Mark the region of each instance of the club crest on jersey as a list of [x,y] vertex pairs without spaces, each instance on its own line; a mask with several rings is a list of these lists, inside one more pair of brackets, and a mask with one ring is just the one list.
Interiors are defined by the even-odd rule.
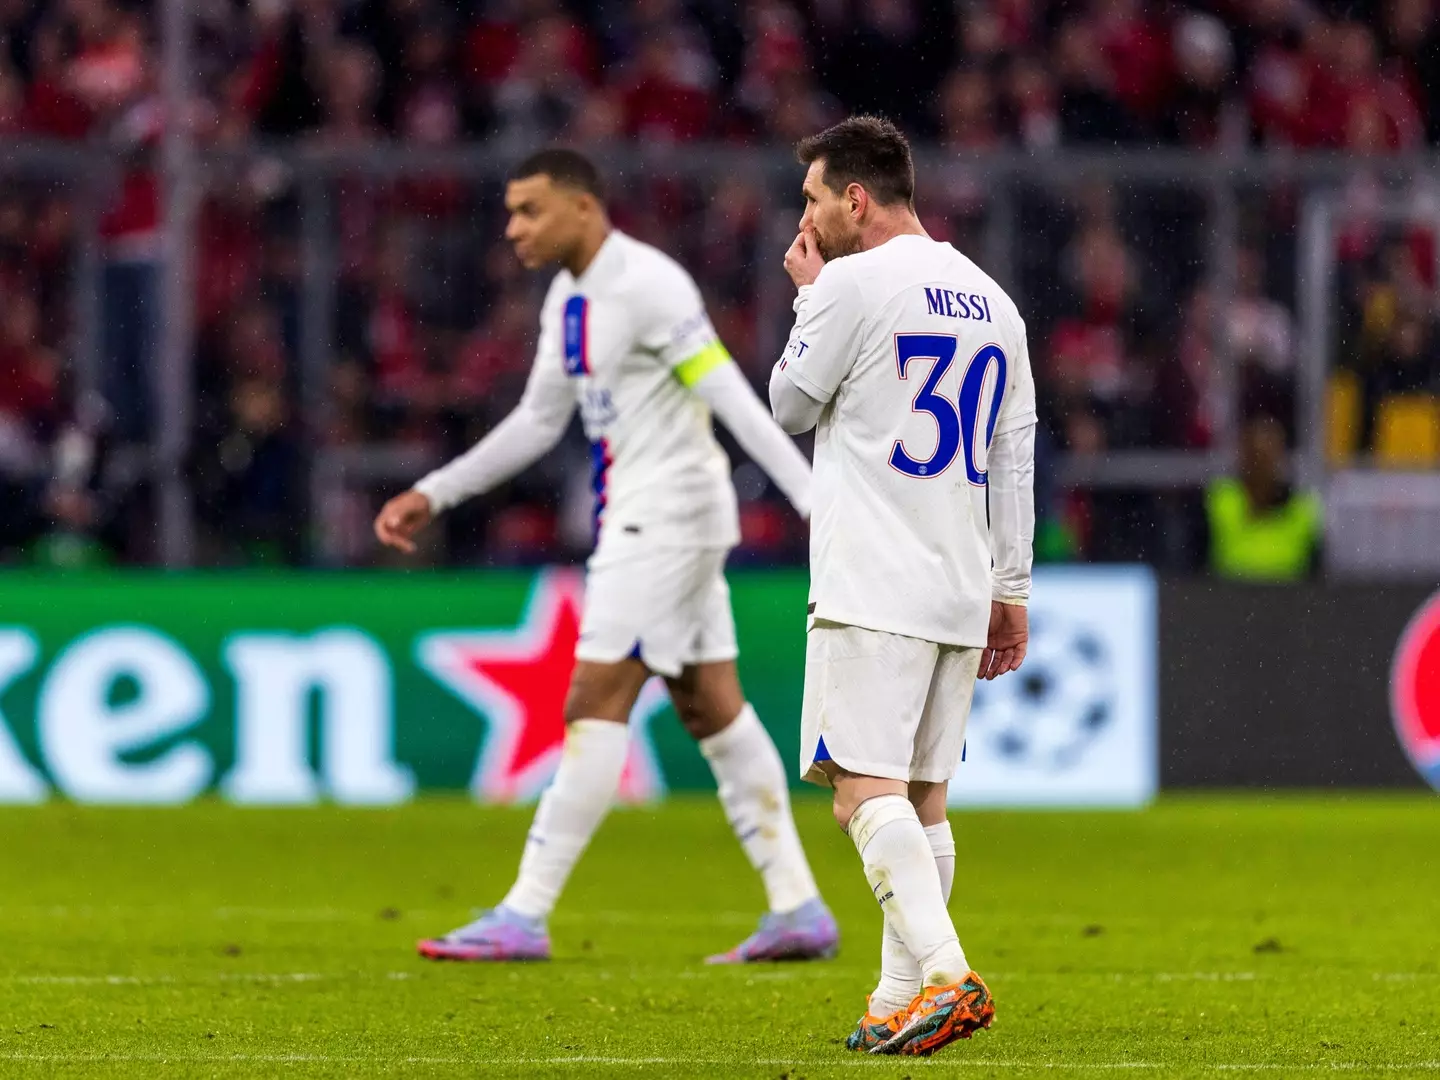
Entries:
[[1398,739],[1411,763],[1432,787],[1440,791],[1440,592],[1428,600],[1413,617],[1401,635],[1392,664],[1390,693],[1392,717]]
[[578,295],[568,298],[564,308],[564,331],[563,335],[565,372],[568,376],[575,377],[591,374],[588,341],[588,299]]

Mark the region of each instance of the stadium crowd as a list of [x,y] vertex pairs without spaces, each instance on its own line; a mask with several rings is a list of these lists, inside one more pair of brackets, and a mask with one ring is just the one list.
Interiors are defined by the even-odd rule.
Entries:
[[[122,162],[100,185],[98,398],[74,393],[74,287],[82,218],[74,189],[15,179],[0,186],[0,489],[0,559],[69,562],[152,559],[154,505],[130,448],[151,442],[160,258],[157,146],[166,122],[186,122],[202,146],[236,149],[278,140],[360,149],[387,140],[439,148],[477,139],[786,145],[852,110],[884,111],[923,143],[960,156],[1009,148],[1331,149],[1373,159],[1440,141],[1440,13],[1431,0],[1260,0],[1232,3],[861,0],[470,0],[196,0],[195,100],[177,121],[160,107],[155,4],[100,0],[0,0],[0,136],[94,140]],[[439,174],[384,183],[356,175],[328,188],[334,231],[335,301],[323,406],[301,413],[301,213],[291,177],[257,151],[253,167],[212,182],[200,211],[195,268],[197,421],[189,470],[207,563],[302,562],[313,556],[307,461],[316,448],[401,443],[450,454],[494,423],[516,397],[533,349],[538,284],[508,256],[497,186]],[[1027,316],[1045,426],[1041,452],[1207,447],[1236,417],[1275,416],[1294,439],[1296,201],[1292,190],[1246,193],[1234,299],[1220,302],[1207,269],[1204,201],[1173,188],[1094,185],[1017,191],[1014,291]],[[768,370],[766,320],[789,320],[761,305],[759,275],[779,272],[772,221],[791,208],[758,178],[720,175],[702,185],[655,174],[614,192],[618,225],[675,253],[699,278],[722,336],[758,386]],[[1376,419],[1389,396],[1440,391],[1433,234],[1382,228],[1361,214],[1340,235],[1341,358],[1358,400],[1356,448],[1376,445]],[[448,525],[443,557],[468,563],[574,557],[587,543],[583,446],[575,446]],[[1203,544],[1165,541],[1164,514],[1199,512],[1199,496],[1174,508],[1150,496],[1058,490],[1041,493],[1042,553],[1053,558],[1147,558],[1180,566],[1203,558]],[[756,469],[741,465],[747,553],[771,561],[799,556],[804,536]],[[921,178],[922,215],[934,233],[969,248],[981,233],[986,194]],[[365,524],[377,490],[326,508],[334,533],[354,536],[341,561],[373,559]],[[1361,212],[1385,191],[1379,181],[1353,180],[1341,195]],[[1438,193],[1423,175],[1401,193],[1422,208]]]

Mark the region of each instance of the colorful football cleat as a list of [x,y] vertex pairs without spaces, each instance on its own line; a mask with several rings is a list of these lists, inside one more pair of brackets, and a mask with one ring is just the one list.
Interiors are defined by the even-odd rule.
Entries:
[[887,1017],[879,1017],[869,1011],[867,998],[867,1012],[858,1022],[855,1030],[847,1037],[846,1046],[850,1050],[868,1052],[887,1041],[896,1034],[908,1019],[908,1009],[899,1009]]
[[549,939],[543,921],[522,916],[501,906],[486,912],[473,922],[438,939],[421,940],[417,946],[420,956],[440,960],[504,962],[549,960],[551,955]]
[[826,959],[834,957],[838,952],[839,938],[838,925],[822,901],[817,898],[788,913],[768,913],[762,918],[756,931],[728,952],[708,957],[706,962],[712,964],[734,964],[771,961]]
[[995,1014],[994,1004],[987,986],[975,972],[971,971],[959,983],[926,988],[910,1007],[908,1016],[898,1031],[887,1040],[871,1049],[870,1053],[927,1056],[956,1039],[968,1039],[976,1031],[990,1026]]

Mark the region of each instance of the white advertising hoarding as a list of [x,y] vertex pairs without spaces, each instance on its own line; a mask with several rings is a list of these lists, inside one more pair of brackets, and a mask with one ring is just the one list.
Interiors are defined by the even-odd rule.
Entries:
[[1138,807],[1152,801],[1158,788],[1157,589],[1153,573],[1145,567],[1041,568],[1036,572],[1030,609],[1031,641],[1021,670],[978,685],[967,732],[966,756],[950,788],[950,803],[955,806]]

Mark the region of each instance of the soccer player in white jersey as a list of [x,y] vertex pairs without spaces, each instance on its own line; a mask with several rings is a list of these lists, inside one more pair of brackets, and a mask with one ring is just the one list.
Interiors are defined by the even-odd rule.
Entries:
[[927,1054],[990,1023],[995,1010],[988,989],[968,964],[946,907],[955,873],[955,844],[946,816],[947,786],[959,766],[975,681],[1018,669],[1025,653],[1033,523],[1034,391],[1023,320],[1000,286],[951,245],[930,240],[913,210],[914,173],[907,141],[888,121],[861,115],[800,143],[806,211],[784,265],[799,288],[793,332],[769,383],[772,409],[788,433],[817,428],[811,530],[811,587],[802,730],[802,773],[834,789],[834,815],[853,840],[884,916],[881,976],[848,1046],[873,1052]]
[[672,258],[612,228],[603,205],[600,180],[593,164],[577,152],[556,149],[536,153],[516,169],[506,187],[507,237],[526,268],[560,265],[544,302],[534,366],[518,407],[475,446],[385,505],[374,523],[380,541],[411,552],[415,535],[439,512],[495,487],[532,463],[558,443],[577,407],[594,450],[597,544],[588,566],[582,623],[565,711],[567,738],[556,777],[541,797],[515,883],[500,904],[466,927],[418,945],[422,955],[439,959],[512,960],[549,958],[547,919],[574,865],[615,799],[627,754],[628,716],[650,674],[663,675],[680,719],[711,766],[726,816],[766,889],[770,910],[754,933],[715,963],[832,956],[839,942],[836,924],[820,898],[791,816],[785,769],[764,726],[744,697],[736,672],[737,647],[723,563],[739,537],[737,505],[727,458],[713,436],[712,411],[804,515],[808,510],[811,475],[803,454],[780,430],[719,341],[692,278]]

